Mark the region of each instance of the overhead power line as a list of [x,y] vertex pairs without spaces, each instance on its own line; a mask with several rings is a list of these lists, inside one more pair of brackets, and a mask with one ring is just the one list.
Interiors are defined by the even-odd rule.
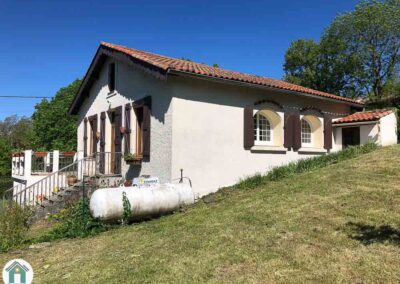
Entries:
[[53,97],[43,96],[24,96],[4,95],[0,95],[0,98],[13,98],[30,99],[42,99],[51,98]]

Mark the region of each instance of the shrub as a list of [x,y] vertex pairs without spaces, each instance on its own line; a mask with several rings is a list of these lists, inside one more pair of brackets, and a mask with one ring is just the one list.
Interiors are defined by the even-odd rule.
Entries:
[[131,214],[131,205],[129,200],[126,195],[126,192],[123,192],[122,202],[123,204],[123,215],[121,221],[121,225],[123,226],[128,225]]
[[54,214],[51,218],[60,222],[60,223],[51,230],[34,241],[35,242],[40,242],[53,240],[63,238],[71,238],[92,236],[109,229],[110,225],[103,223],[99,220],[92,217],[90,213],[89,204],[89,198],[82,198],[74,205],[76,206],[66,209],[62,210],[59,214]]
[[27,231],[29,227],[28,222],[30,217],[32,213],[28,207],[23,208],[14,203],[9,203],[9,201],[0,201],[0,251],[6,251],[11,248],[16,247],[21,245],[25,242],[26,238]]
[[287,165],[274,168],[269,172],[265,175],[257,174],[253,176],[247,178],[240,181],[234,188],[254,188],[259,186],[269,181],[276,181],[292,176],[296,174],[307,172],[334,164],[344,160],[347,160],[359,156],[359,155],[371,152],[378,148],[375,143],[368,143],[360,146],[353,146],[345,149],[341,151],[326,155],[309,158],[290,163]]

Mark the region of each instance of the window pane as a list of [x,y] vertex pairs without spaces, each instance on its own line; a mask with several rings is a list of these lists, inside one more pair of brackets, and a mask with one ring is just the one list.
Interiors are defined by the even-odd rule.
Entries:
[[[254,136],[256,141],[271,141],[271,128],[270,123],[267,118],[260,114],[257,114],[255,117],[255,121],[254,119],[255,125]],[[257,132],[258,130],[258,134]]]
[[310,125],[306,120],[302,119],[301,124],[301,139],[302,143],[311,143],[311,129]]

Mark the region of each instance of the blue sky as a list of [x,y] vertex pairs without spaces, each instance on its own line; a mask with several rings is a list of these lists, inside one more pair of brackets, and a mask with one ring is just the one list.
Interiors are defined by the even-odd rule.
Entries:
[[[208,64],[217,63],[224,68],[281,79],[283,75],[283,67],[284,53],[292,41],[299,38],[309,38],[318,39],[323,30],[337,14],[352,10],[357,2],[352,0],[340,1],[285,0],[275,1],[220,1],[216,0],[188,1],[119,1],[115,0],[77,1],[38,1],[0,0],[0,95],[37,96],[53,96],[59,88],[84,75],[100,41],[106,41],[174,57],[183,57]],[[0,119],[13,114],[30,116],[34,110],[34,105],[40,100],[34,99],[0,99]]]

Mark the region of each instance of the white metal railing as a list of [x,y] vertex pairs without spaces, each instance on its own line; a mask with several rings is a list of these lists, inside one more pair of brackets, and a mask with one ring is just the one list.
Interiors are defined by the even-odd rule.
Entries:
[[12,200],[21,206],[28,205],[38,205],[59,191],[82,181],[84,177],[91,177],[101,175],[121,174],[122,153],[96,153],[88,157],[76,161],[66,166],[55,172],[51,173],[33,184],[27,186],[20,184],[5,191],[3,198]]
[[79,157],[78,153],[72,151],[66,152],[61,152],[56,150],[49,152],[37,152],[30,150],[25,150],[25,151],[12,154],[12,175],[18,178],[24,176],[25,181],[32,176],[45,175],[56,172],[60,169],[74,162],[83,156]]

